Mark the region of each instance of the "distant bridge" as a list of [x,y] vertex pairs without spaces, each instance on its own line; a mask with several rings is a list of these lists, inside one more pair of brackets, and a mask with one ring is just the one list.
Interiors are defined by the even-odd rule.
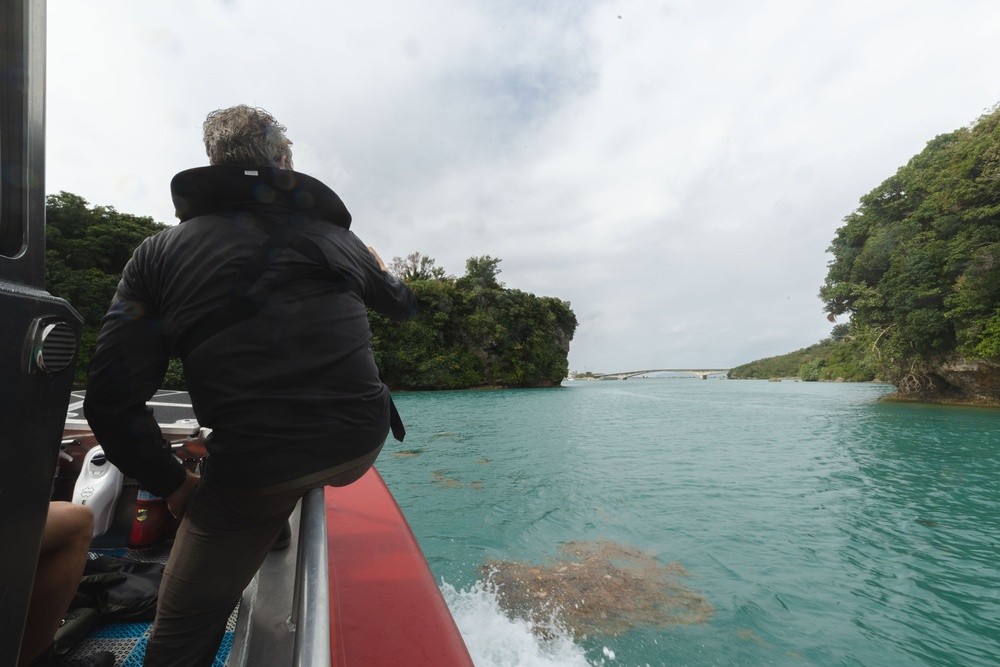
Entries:
[[729,372],[729,368],[723,369],[654,369],[609,373],[595,373],[591,376],[596,379],[607,380],[626,380],[631,377],[661,372],[671,372],[691,374],[699,377],[704,380],[710,376]]

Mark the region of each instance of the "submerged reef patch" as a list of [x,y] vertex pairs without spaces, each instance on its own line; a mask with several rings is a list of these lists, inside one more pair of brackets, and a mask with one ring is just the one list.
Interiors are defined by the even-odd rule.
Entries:
[[432,472],[432,481],[440,486],[447,488],[461,488],[467,486],[474,489],[483,489],[483,484],[477,481],[466,484],[457,479],[447,476],[448,469],[440,469]]
[[550,559],[539,565],[515,561],[489,560],[480,570],[494,588],[501,606],[508,614],[529,619],[540,632],[554,624],[567,630],[577,637],[588,635],[618,635],[634,627],[661,628],[676,625],[706,623],[714,613],[714,608],[700,593],[685,586],[678,579],[691,576],[679,562],[663,564],[649,553],[637,548],[608,541],[563,543],[559,548],[564,557]]

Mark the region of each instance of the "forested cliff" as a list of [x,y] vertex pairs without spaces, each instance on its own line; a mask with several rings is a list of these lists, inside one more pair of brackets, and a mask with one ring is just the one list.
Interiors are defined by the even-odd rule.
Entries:
[[[847,315],[849,324],[825,349],[807,348],[816,379],[881,378],[896,385],[899,397],[992,404],[1000,404],[1000,108],[970,126],[937,137],[892,176],[861,199],[859,207],[844,219],[828,251],[833,255],[820,295],[831,320]],[[788,371],[792,354],[748,364],[733,371],[753,373],[782,362]],[[808,371],[802,358],[796,368]]]
[[[497,279],[500,260],[487,256],[468,259],[464,277],[449,276],[429,258],[415,253],[406,258],[395,258],[389,269],[411,286],[421,301],[422,311],[416,319],[401,323],[391,322],[370,311],[374,352],[387,385],[396,389],[448,389],[487,386],[536,387],[558,385],[568,372],[567,354],[577,323],[568,303],[555,298],[543,297],[504,287]],[[64,192],[46,197],[46,290],[69,301],[85,320],[76,374],[77,385],[83,386],[101,320],[109,305],[126,262],[143,239],[168,227],[149,218],[126,214],[108,206],[93,206],[77,195]],[[180,363],[172,360],[164,386],[171,388],[185,387]]]
[[862,198],[858,209],[846,217],[829,250],[834,256],[820,294],[831,317],[849,314],[853,334],[862,340],[881,376],[895,385],[901,394],[933,399],[943,398],[1000,403],[1000,108],[970,126],[935,138],[893,176]]
[[394,389],[449,389],[489,386],[522,387],[557,386],[567,376],[569,344],[578,323],[568,303],[553,297],[539,297],[519,290],[506,288],[497,279],[500,260],[487,256],[470,258],[466,263],[466,274],[459,278],[449,276],[428,257],[414,253],[405,258],[395,258],[389,269],[410,285],[421,301],[421,313],[416,319],[400,323],[393,323],[370,312],[375,354],[385,382]]

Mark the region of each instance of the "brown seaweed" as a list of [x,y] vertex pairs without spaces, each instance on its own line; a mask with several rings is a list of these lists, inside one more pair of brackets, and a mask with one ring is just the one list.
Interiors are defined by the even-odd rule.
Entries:
[[637,548],[608,541],[571,542],[560,545],[559,550],[564,557],[550,559],[542,565],[513,561],[489,560],[481,570],[494,587],[501,606],[508,614],[529,619],[541,633],[554,622],[578,637],[591,634],[617,635],[636,627],[655,628],[708,622],[715,609],[700,593],[685,586],[679,579],[691,576],[679,562],[662,563],[649,553]]

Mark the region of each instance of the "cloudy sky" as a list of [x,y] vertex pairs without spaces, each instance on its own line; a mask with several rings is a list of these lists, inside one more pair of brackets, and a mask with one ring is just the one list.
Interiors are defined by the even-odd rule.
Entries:
[[663,368],[723,368],[805,347],[830,334],[818,297],[834,232],[862,196],[892,174],[936,135],[968,125],[1000,101],[995,47],[1000,15],[996,0],[509,0],[223,1],[48,0],[47,192],[70,191],[98,204],[172,223],[169,181],[177,171],[207,163],[199,133],[206,112],[242,102],[266,108],[288,127],[297,169],[321,179],[338,192],[354,215],[353,230],[387,259],[419,251],[458,276],[471,256],[501,257],[501,280],[509,287],[570,301],[580,323],[570,352],[570,368],[597,372]]

